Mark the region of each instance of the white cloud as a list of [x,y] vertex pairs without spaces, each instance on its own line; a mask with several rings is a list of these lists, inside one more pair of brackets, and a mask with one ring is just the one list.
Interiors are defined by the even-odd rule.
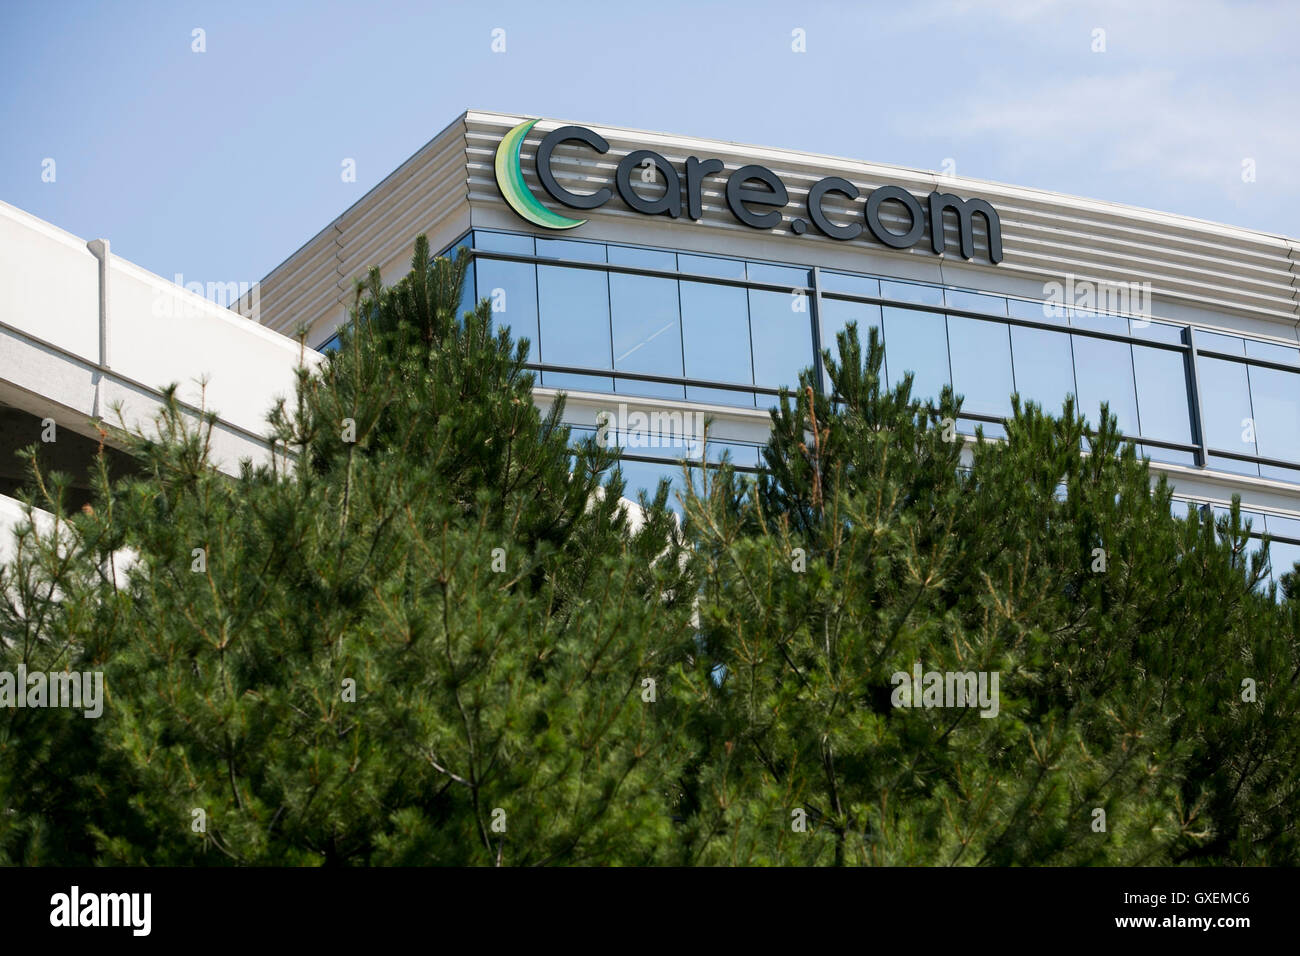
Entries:
[[1300,172],[1292,161],[1300,152],[1300,129],[1294,121],[1295,108],[1288,90],[1261,90],[1254,96],[1244,96],[1203,81],[1190,85],[1172,70],[1139,70],[1122,73],[1042,80],[1031,87],[982,85],[975,93],[937,106],[931,116],[933,134],[956,140],[990,139],[1013,144],[1022,164],[1049,167],[1068,160],[1088,162],[1109,174],[1139,173],[1197,185],[1219,184],[1227,191],[1239,186],[1242,159],[1253,158],[1273,189],[1289,192],[1300,190]]

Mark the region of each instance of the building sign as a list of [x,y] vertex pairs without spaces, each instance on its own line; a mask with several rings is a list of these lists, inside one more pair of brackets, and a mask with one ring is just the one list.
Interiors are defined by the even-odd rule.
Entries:
[[[868,231],[878,242],[895,249],[911,248],[922,239],[930,222],[931,248],[936,255],[945,253],[944,217],[954,217],[958,227],[960,255],[969,260],[974,257],[973,217],[982,215],[988,239],[989,260],[996,264],[1003,260],[999,215],[990,203],[982,199],[963,199],[951,193],[934,191],[923,201],[900,186],[885,185],[868,192],[862,212],[833,219],[823,208],[826,195],[832,193],[852,201],[863,195],[856,185],[838,176],[824,177],[810,188],[805,217],[795,212],[787,219],[784,211],[792,206],[786,186],[774,171],[759,165],[744,165],[728,173],[721,159],[689,157],[680,171],[659,153],[641,148],[625,155],[617,166],[613,184],[622,200],[636,212],[678,218],[684,213],[697,222],[702,216],[702,191],[705,178],[726,174],[725,196],[729,209],[739,221],[755,229],[773,229],[787,221],[792,233],[802,236],[812,227],[833,240],[850,241]],[[522,141],[538,120],[521,122],[502,138],[495,155],[496,180],[506,202],[526,221],[548,229],[572,229],[588,221],[556,213],[542,204],[525,183],[521,163]],[[550,168],[553,151],[564,142],[581,142],[600,155],[609,151],[609,143],[595,131],[576,126],[564,126],[545,135],[536,149],[536,173],[544,189],[553,199],[571,209],[586,210],[602,207],[614,194],[608,185],[591,193],[577,194],[560,185]],[[649,199],[637,193],[632,184],[633,173],[652,164],[668,185],[664,195]],[[911,225],[902,233],[889,229],[881,218],[881,206],[889,202],[905,211]]]

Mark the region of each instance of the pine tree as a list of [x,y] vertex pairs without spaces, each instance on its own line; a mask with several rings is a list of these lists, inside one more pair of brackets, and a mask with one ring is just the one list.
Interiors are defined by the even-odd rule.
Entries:
[[[57,532],[27,529],[18,560],[3,572],[0,668],[103,670],[109,703],[98,721],[56,710],[6,712],[0,721],[0,860],[40,863],[259,864],[457,864],[646,863],[670,851],[671,802],[689,747],[681,709],[663,691],[668,670],[692,650],[691,599],[695,589],[663,487],[635,530],[620,500],[624,489],[610,452],[591,441],[572,442],[559,402],[543,417],[534,405],[525,343],[492,326],[489,306],[456,316],[466,261],[431,260],[421,236],[408,278],[385,289],[375,273],[358,289],[352,325],[319,370],[300,370],[296,400],[271,414],[275,461],[230,479],[211,468],[207,440],[214,418],[188,422],[172,396],[155,435],[135,435],[138,477],[100,482],[91,509],[59,519]],[[49,487],[37,503],[60,514],[59,490]]]
[[[1300,700],[1297,607],[1263,586],[1267,551],[1251,558],[1237,505],[1228,519],[1171,515],[1171,491],[1121,439],[1104,405],[1095,431],[1067,403],[1059,419],[1017,401],[1005,442],[979,442],[965,465],[953,428],[961,403],[947,388],[935,406],[912,399],[910,377],[891,390],[881,384],[882,349],[873,330],[865,357],[852,327],[838,338],[839,361],[825,354],[834,395],[816,394],[809,372],[773,413],[766,472],[751,483],[724,467],[703,494],[687,494],[688,534],[700,557],[703,583],[695,729],[703,754],[691,798],[690,858],[713,863],[1018,864],[1295,863]],[[973,707],[906,707],[916,666],[924,672],[998,672],[1000,706],[994,718]]]

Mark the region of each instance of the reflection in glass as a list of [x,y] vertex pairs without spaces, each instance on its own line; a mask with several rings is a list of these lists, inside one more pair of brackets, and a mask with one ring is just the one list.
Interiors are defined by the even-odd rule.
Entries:
[[613,264],[668,271],[676,271],[676,254],[672,252],[629,246],[620,246],[611,244],[607,246],[608,261]]
[[[541,265],[537,269],[540,329],[539,352],[542,364],[608,369],[612,366],[609,318],[609,296],[606,272],[594,270]],[[543,385],[562,388],[612,390],[612,380],[605,377],[549,372],[543,374]]]
[[[1009,417],[1011,413],[1010,397],[1015,390],[1012,369],[1010,341],[1006,324],[948,315],[948,341],[954,392],[965,397],[961,408],[964,412],[1003,417]],[[986,427],[985,436],[993,437],[994,431]]]
[[811,270],[805,267],[792,267],[749,261],[747,265],[748,280],[756,282],[778,283],[789,288],[802,288],[811,286]]
[[881,296],[885,298],[931,306],[943,306],[944,291],[941,287],[888,280],[881,280]]
[[1245,356],[1245,343],[1241,337],[1215,333],[1197,329],[1195,336],[1198,350],[1208,350],[1238,356]]
[[[1282,371],[1251,365],[1248,372],[1258,452],[1261,457],[1300,462],[1300,373]],[[1294,471],[1261,464],[1261,474],[1265,477],[1273,477],[1292,481],[1296,479]]]
[[1053,302],[1015,299],[1007,299],[1008,313],[1011,317],[1063,326],[1068,324],[1065,308],[1058,303]]
[[[682,327],[686,377],[741,384],[753,384],[746,289],[684,280],[680,284]],[[688,386],[686,395],[692,400],[735,405],[754,405],[753,393]]]
[[950,384],[945,315],[895,307],[883,307],[883,324],[889,368],[889,387],[896,387],[908,371],[913,373],[911,396],[916,399],[938,401],[942,387]]
[[704,256],[678,253],[678,267],[682,273],[740,279],[745,279],[745,262],[741,260],[735,260],[709,256]]
[[1024,327],[1011,327],[1011,335],[1015,383],[1023,405],[1032,401],[1048,414],[1059,418],[1066,396],[1075,394],[1075,380],[1070,335],[1061,332]]
[[870,277],[827,271],[823,270],[820,274],[820,289],[824,292],[839,292],[863,296],[876,297],[880,296],[880,285],[878,280]]
[[[858,339],[862,350],[863,362],[866,360],[870,328],[881,329],[881,311],[878,305],[835,299],[821,298],[820,324],[823,348],[829,350],[833,359],[838,363],[840,359],[837,336],[851,322],[857,322]],[[886,367],[882,364],[881,375],[882,387],[887,380]]]
[[1110,413],[1115,416],[1120,433],[1126,437],[1139,435],[1139,426],[1133,372],[1132,348],[1128,343],[1099,339],[1081,335],[1071,335],[1072,342],[1079,409],[1092,427],[1097,427],[1101,402],[1108,403]]
[[527,338],[529,342],[528,362],[539,363],[538,352],[539,333],[537,315],[536,268],[533,264],[486,259],[476,261],[479,300],[488,299],[491,304],[493,327],[509,326],[514,339]]
[[[614,364],[616,370],[679,377],[684,376],[677,280],[612,273],[609,278],[612,313]],[[623,393],[667,397],[682,399],[685,395],[684,386],[624,379],[617,379],[616,390]]]
[[748,291],[754,376],[755,384],[771,388],[785,386],[795,389],[799,385],[798,372],[812,365],[811,328],[808,295],[752,290]]
[[1245,350],[1248,357],[1274,362],[1293,365],[1300,365],[1300,349],[1292,347],[1246,339],[1245,344]]
[[586,262],[606,262],[606,248],[603,243],[583,241],[536,238],[537,255],[541,257]]
[[521,255],[535,255],[534,238],[530,235],[494,232],[478,230],[474,234],[476,246],[479,250],[486,250]]
[[[1204,416],[1204,439],[1209,447],[1227,451],[1253,455],[1258,453],[1251,432],[1252,415],[1247,370],[1243,363],[1203,356],[1197,359],[1198,378],[1201,392],[1201,406]],[[1210,455],[1209,464],[1218,470],[1255,475],[1259,474],[1258,465]],[[1203,333],[1197,332],[1198,345]]]
[[985,313],[1000,316],[1007,316],[1007,300],[1002,297],[981,293],[950,289],[945,291],[946,303],[950,308]]
[[[1137,391],[1140,434],[1145,437],[1187,444],[1193,444],[1191,408],[1185,360],[1182,353],[1134,344],[1132,350]],[[1154,460],[1185,464],[1195,464],[1193,453],[1160,448],[1156,446],[1144,446],[1143,451]]]

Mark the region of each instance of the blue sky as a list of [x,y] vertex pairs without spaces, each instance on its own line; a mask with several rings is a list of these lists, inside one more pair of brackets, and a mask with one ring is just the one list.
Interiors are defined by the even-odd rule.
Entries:
[[[1175,0],[1069,3],[1050,0],[865,3],[554,2],[502,3],[327,2],[89,3],[4,0],[0,8],[0,198],[85,238],[108,237],[115,252],[169,278],[181,272],[188,281],[257,281],[468,107],[683,133],[937,170],[951,159],[958,174],[1145,206],[1295,236],[1300,235],[1300,55],[1300,4]],[[356,159],[357,182],[341,181],[343,159]],[[506,53],[491,52],[493,28],[505,29]],[[205,30],[206,53],[191,51],[193,29]],[[791,51],[793,30],[806,31],[806,53]],[[42,182],[44,159],[55,159],[55,182]],[[1253,160],[1256,180],[1243,183],[1242,161]],[[1105,30],[1105,52],[1094,52],[1096,29]]]

